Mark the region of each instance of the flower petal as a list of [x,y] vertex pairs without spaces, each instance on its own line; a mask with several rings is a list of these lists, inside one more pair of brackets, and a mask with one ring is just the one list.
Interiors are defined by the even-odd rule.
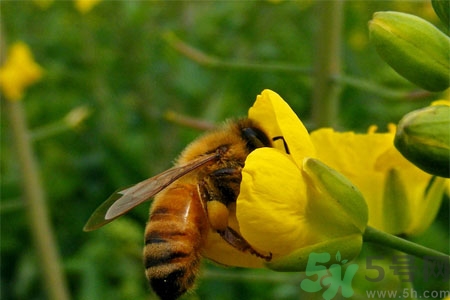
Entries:
[[264,266],[264,260],[249,253],[241,251],[232,246],[225,241],[218,233],[214,232],[210,232],[206,241],[206,243],[202,249],[202,255],[210,260],[223,265],[240,267],[251,268],[260,268]]
[[443,99],[441,100],[437,100],[432,102],[431,105],[431,106],[435,106],[440,105],[450,106],[450,100],[447,100]]
[[402,181],[399,175],[399,171],[395,169],[391,169],[387,174],[384,187],[384,196],[382,200],[382,205],[384,208],[382,217],[383,225],[383,229],[388,232],[397,235],[405,233],[407,228],[411,222],[412,217],[411,210],[405,209],[409,204],[405,186]]
[[[421,222],[422,226],[418,227],[417,220],[421,220],[435,217],[437,210],[432,208],[435,206],[425,200],[425,193],[428,189],[433,176],[423,171],[404,158],[396,148],[392,147],[377,158],[375,165],[375,169],[379,172],[387,174],[393,170],[395,170],[399,181],[406,187],[404,190],[408,205],[405,207],[409,210],[409,214],[411,217],[411,222],[415,224],[414,232],[420,232],[426,229],[426,227],[432,222]],[[439,204],[442,198],[443,189],[442,187],[440,197],[436,195],[433,197]],[[394,233],[383,227],[377,227],[390,233]]]
[[24,42],[18,42],[13,44],[9,50],[7,59],[1,67],[0,70],[0,88],[3,92],[6,99],[13,101],[20,100],[23,96],[25,88],[37,81],[42,77],[43,70],[34,60],[30,49]]
[[[305,156],[315,157],[315,150],[308,133],[304,125],[284,100],[276,93],[270,90],[266,89],[257,98],[255,103],[249,110],[249,118],[255,120],[261,124],[271,139],[282,137],[287,144],[291,155],[298,166],[302,166],[302,161]],[[275,147],[285,152],[286,150],[282,141],[275,141]]]
[[[339,133],[329,129],[320,129],[311,133],[311,138],[316,148],[318,158],[347,177],[363,194],[369,208],[369,225],[381,230],[391,233],[401,228],[406,229],[406,233],[414,233],[423,231],[429,225],[430,221],[436,215],[436,206],[434,201],[424,203],[425,192],[429,189],[429,183],[432,176],[424,172],[405,159],[394,147],[393,143],[394,135],[393,129],[388,133],[379,133],[371,132],[367,134],[356,134],[352,132]],[[393,190],[391,184],[398,185],[400,183],[405,187],[401,190],[408,205],[402,205],[396,202],[397,208],[391,207],[390,200],[397,200],[397,195],[392,199],[387,198],[391,192],[399,192],[399,190]],[[395,212],[402,208],[409,210],[403,214],[411,216],[409,226],[396,224],[395,220],[388,221],[389,217],[396,218]],[[387,183],[386,180],[392,180],[388,175],[395,171],[395,179],[399,183]],[[437,200],[439,195],[429,196]],[[386,214],[385,210],[390,210],[391,214]],[[443,188],[438,189],[441,194]],[[420,220],[421,227],[417,220]]]
[[301,172],[288,156],[276,149],[270,148],[261,148],[254,151],[248,156],[242,172],[242,180],[240,193],[237,202],[236,214],[241,233],[252,246],[270,252],[275,256],[279,254],[286,254],[305,245],[315,243],[317,238],[305,217],[306,201],[306,188]]
[[450,182],[449,180],[441,177],[433,177],[429,182],[427,187],[425,196],[419,204],[420,206],[415,209],[412,213],[416,213],[419,215],[415,218],[412,218],[412,221],[409,227],[405,233],[411,235],[417,235],[423,233],[431,224],[434,220],[438,212],[442,202],[444,193],[446,188],[446,184]]

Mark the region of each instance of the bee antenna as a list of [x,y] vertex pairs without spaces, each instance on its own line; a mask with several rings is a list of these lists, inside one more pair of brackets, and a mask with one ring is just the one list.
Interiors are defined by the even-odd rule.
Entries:
[[290,154],[290,152],[287,144],[283,136],[275,136],[277,137],[273,137],[272,140],[274,141],[279,140],[281,139],[283,143],[285,150],[287,154]]

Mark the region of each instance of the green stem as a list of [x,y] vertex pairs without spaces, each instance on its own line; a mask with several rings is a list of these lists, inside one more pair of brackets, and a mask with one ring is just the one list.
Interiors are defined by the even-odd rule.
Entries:
[[417,257],[422,258],[425,256],[435,256],[444,257],[450,261],[450,255],[423,246],[401,238],[395,236],[368,226],[365,231],[363,236],[364,242],[368,242],[377,244],[392,248]]
[[335,82],[343,86],[346,85],[359,89],[363,91],[378,95],[384,98],[390,99],[413,100],[420,100],[425,99],[433,95],[433,93],[425,90],[405,91],[398,90],[385,87],[373,82],[365,80],[342,74],[339,76],[335,76],[333,79]]
[[199,64],[206,67],[222,69],[235,69],[251,71],[279,72],[284,73],[293,73],[311,75],[311,69],[308,67],[295,66],[288,63],[271,63],[273,64],[241,61],[230,61],[215,57],[204,52],[186,43],[179,38],[172,32],[168,31],[163,35],[163,39],[173,48],[186,57]]
[[165,119],[176,124],[192,128],[199,130],[204,131],[212,130],[217,128],[216,124],[203,120],[194,118],[181,114],[178,113],[174,111],[167,111],[164,115]]
[[320,25],[317,35],[317,44],[315,52],[314,75],[314,79],[312,109],[312,120],[315,127],[326,127],[330,126],[335,127],[337,120],[339,102],[339,98],[341,87],[333,78],[339,77],[341,72],[341,31],[343,19],[343,1],[338,0],[332,1],[320,1],[316,2]]
[[71,129],[64,121],[58,121],[53,123],[44,125],[40,127],[35,129],[31,132],[30,137],[33,142],[51,137],[58,134],[62,133]]
[[39,176],[36,162],[33,153],[27,129],[22,102],[20,101],[13,102],[7,101],[8,114],[11,120],[11,126],[16,145],[15,145],[23,179],[23,190],[25,194],[26,206],[31,232],[37,252],[37,256],[43,271],[43,278],[49,295],[49,299],[58,300],[66,300],[70,299],[65,280],[61,269],[60,259],[52,229],[49,219],[45,199],[45,194]]
[[[311,67],[297,66],[289,63],[277,62],[266,62],[230,61],[226,59],[214,56],[204,52],[183,41],[172,32],[164,33],[163,38],[172,48],[199,65],[210,68],[221,69],[234,69],[242,71],[254,71],[267,72],[290,73],[298,74],[308,76],[312,76],[313,72]],[[327,77],[323,77],[325,81],[317,81],[315,84],[320,85],[328,83],[333,86],[341,86],[348,85],[380,96],[384,98],[393,99],[420,100],[429,97],[432,93],[424,90],[412,91],[401,91],[376,84],[369,81],[345,75],[339,72],[335,72]],[[320,108],[322,105],[319,100],[316,110],[321,110],[316,114],[321,114],[322,110]],[[318,59],[316,66],[316,71],[318,68],[318,64],[323,62]],[[321,99],[321,95],[317,94],[317,99]],[[318,94],[322,89],[316,88]],[[336,57],[333,62],[337,62]]]

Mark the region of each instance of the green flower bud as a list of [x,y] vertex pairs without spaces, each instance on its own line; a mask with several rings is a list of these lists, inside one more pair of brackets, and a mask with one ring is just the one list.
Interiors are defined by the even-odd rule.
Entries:
[[[280,257],[276,257],[270,262],[266,263],[267,268],[280,271],[304,271],[307,265],[310,252],[320,253],[324,252],[333,253],[341,252],[345,259],[352,259],[358,255],[361,249],[362,243],[362,235],[366,228],[368,220],[368,210],[367,205],[360,191],[346,178],[336,171],[330,168],[320,161],[312,158],[305,158],[303,162],[303,170],[307,177],[310,184],[308,194],[311,199],[308,211],[314,211],[315,218],[308,221],[315,230],[321,230],[325,232],[329,235],[326,240],[299,248],[286,255]],[[329,262],[329,266],[337,261],[332,260]]]
[[416,16],[408,14],[396,12],[376,12],[369,24],[370,39],[374,44],[379,55],[398,73],[413,83],[431,91],[441,91],[449,87],[450,53],[450,38],[445,35],[430,23]]
[[400,121],[398,125],[394,143],[396,147],[402,154],[406,158],[420,168],[428,173],[444,177],[450,177],[450,106],[444,105],[431,106],[411,112],[404,116]]
[[338,217],[337,211],[341,214],[343,223],[348,223],[357,228],[363,234],[368,221],[368,208],[363,196],[359,190],[344,176],[326,165],[319,160],[310,158],[306,158],[303,162],[303,169],[304,171],[312,182],[315,188],[319,190],[322,194],[332,200],[326,210],[330,211],[333,215],[333,217]]
[[449,18],[450,10],[450,2],[447,0],[432,0],[431,2],[434,10],[442,22],[446,27],[449,31],[450,29],[450,16]]

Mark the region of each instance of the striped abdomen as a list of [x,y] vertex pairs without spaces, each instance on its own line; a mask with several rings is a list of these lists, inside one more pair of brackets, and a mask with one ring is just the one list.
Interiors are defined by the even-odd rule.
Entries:
[[200,251],[206,238],[208,227],[208,222],[206,214],[198,194],[197,186],[189,184],[179,184],[166,190],[155,198],[150,214],[150,219],[146,227],[145,234],[144,260],[146,271],[146,275],[154,291],[162,299],[176,299],[187,291],[194,283],[200,262]]

